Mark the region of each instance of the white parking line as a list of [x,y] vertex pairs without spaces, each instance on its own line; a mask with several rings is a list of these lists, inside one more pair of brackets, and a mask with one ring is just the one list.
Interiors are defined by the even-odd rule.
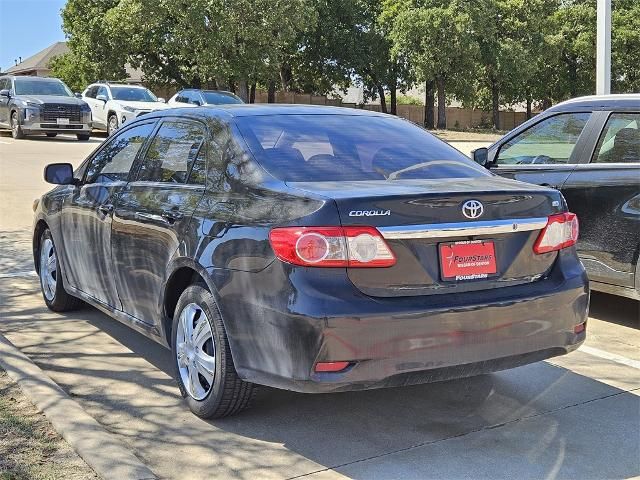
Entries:
[[10,145],[11,143],[12,142],[1,141],[0,139],[0,144]]
[[16,272],[10,273],[0,274],[0,279],[5,278],[29,277],[36,276],[37,276],[36,272],[31,270],[27,271]]
[[595,348],[583,345],[579,349],[579,351],[608,360],[634,368],[640,369],[640,361],[627,358],[623,356],[611,353]]

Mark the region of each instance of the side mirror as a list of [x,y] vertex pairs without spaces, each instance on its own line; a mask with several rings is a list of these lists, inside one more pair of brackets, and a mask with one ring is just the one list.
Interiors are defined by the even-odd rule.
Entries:
[[102,94],[98,95],[96,97],[97,100],[100,100],[106,103],[108,100],[106,96]]
[[472,152],[473,160],[480,165],[486,167],[488,167],[488,149],[484,147],[482,147],[477,149]]
[[193,104],[197,106],[201,106],[201,102],[198,100],[193,100]]
[[82,94],[79,92],[75,92],[74,95],[76,98],[80,98],[80,99],[82,98]]
[[161,103],[166,103],[166,100],[164,98],[160,97],[156,100]]
[[0,89],[0,96],[9,98],[10,96],[10,90],[6,89],[2,89],[1,91]]
[[59,185],[73,185],[77,182],[74,178],[72,165],[68,163],[54,163],[46,166],[44,172],[44,178],[46,182]]

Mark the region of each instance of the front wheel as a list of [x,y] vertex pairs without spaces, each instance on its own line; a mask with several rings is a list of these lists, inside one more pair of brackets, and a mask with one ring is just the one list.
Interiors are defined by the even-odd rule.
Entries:
[[48,308],[53,311],[60,312],[72,310],[77,308],[82,304],[81,300],[68,294],[64,289],[63,280],[56,250],[50,230],[46,229],[42,234],[40,241],[39,260],[39,274],[41,289],[45,302]]
[[107,124],[107,132],[108,136],[112,135],[118,128],[118,120],[117,115],[113,114],[109,116]]
[[12,111],[10,118],[10,125],[13,139],[24,139],[25,135],[19,122],[19,117],[17,111]]
[[193,413],[202,418],[220,418],[235,414],[249,406],[255,391],[255,386],[240,379],[235,369],[225,329],[218,309],[212,294],[201,285],[192,285],[186,289],[180,297],[175,310],[172,331],[172,349],[174,356],[175,375],[182,395]]

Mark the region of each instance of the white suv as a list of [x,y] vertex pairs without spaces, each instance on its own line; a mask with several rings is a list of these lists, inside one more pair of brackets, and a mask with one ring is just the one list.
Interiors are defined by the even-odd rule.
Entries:
[[123,125],[141,115],[156,110],[170,108],[162,98],[157,98],[151,91],[144,87],[135,85],[119,84],[104,82],[91,84],[82,94],[82,98],[91,108],[94,127],[106,129],[109,135]]

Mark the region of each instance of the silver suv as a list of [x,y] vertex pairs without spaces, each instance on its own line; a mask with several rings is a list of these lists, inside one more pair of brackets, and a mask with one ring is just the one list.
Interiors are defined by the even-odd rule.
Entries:
[[91,128],[91,111],[88,105],[80,99],[75,97],[71,91],[60,79],[52,78],[17,76],[1,76],[0,81],[0,128],[10,129],[14,139],[21,139],[30,134],[43,133],[50,137],[54,137],[59,133],[69,133],[76,134],[78,140],[86,141],[90,138]]
[[106,129],[109,135],[122,126],[130,122],[138,116],[157,110],[169,108],[163,98],[158,98],[149,90],[142,86],[104,82],[99,82],[89,85],[82,94],[82,99],[89,104],[93,117],[94,127]]

